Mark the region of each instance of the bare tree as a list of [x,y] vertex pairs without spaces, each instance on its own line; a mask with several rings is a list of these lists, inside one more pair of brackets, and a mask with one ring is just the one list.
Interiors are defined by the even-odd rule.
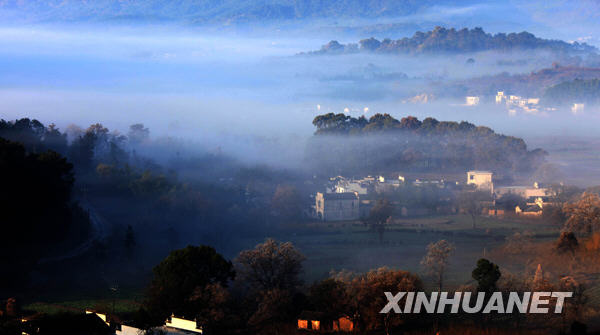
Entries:
[[589,233],[593,232],[600,227],[600,195],[593,193],[583,193],[578,201],[571,203],[564,204],[563,210],[567,216],[567,220],[563,227],[563,231],[569,231],[573,232],[578,231]]
[[476,218],[481,215],[483,208],[483,203],[490,200],[491,196],[488,192],[479,191],[475,191],[465,190],[458,195],[457,199],[457,203],[461,211],[468,215],[470,215],[472,220],[472,228],[475,229],[476,227]]
[[300,275],[302,268],[302,263],[305,258],[294,246],[291,242],[278,242],[272,239],[268,239],[263,243],[257,245],[254,249],[242,251],[236,259],[236,270],[240,279],[246,281],[251,288],[260,291],[267,291],[276,289],[285,290],[293,290],[301,284]]
[[422,265],[426,267],[428,274],[435,277],[437,282],[439,286],[439,291],[442,292],[443,281],[445,272],[448,265],[448,259],[451,252],[455,249],[454,245],[445,240],[441,240],[434,243],[430,243],[427,248],[428,252],[424,257],[421,262]]
[[522,233],[516,232],[512,235],[506,237],[506,244],[504,248],[507,253],[517,254],[521,253],[531,244],[533,236],[533,232],[526,231]]

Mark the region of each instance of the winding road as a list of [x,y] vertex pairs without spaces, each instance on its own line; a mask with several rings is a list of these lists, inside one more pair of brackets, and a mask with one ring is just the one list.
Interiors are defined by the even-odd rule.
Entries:
[[102,241],[107,235],[107,223],[98,213],[95,209],[87,200],[79,199],[79,206],[83,209],[88,212],[92,227],[90,236],[82,243],[73,249],[61,255],[43,258],[38,261],[38,264],[42,264],[56,262],[76,257],[88,251],[94,244],[96,242]]

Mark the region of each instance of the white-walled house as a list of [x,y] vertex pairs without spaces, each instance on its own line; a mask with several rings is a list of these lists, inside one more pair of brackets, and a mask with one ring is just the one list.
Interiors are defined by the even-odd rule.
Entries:
[[473,170],[467,172],[467,185],[473,185],[479,190],[490,191],[490,193],[494,193],[494,187],[492,177],[493,179],[493,173],[490,171],[483,171]]

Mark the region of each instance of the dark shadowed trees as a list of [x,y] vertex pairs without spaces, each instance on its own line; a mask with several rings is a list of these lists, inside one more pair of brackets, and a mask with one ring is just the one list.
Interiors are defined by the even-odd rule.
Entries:
[[328,278],[312,285],[309,290],[309,300],[315,311],[322,313],[326,322],[336,322],[339,318],[348,314],[348,305],[349,303],[345,283],[339,280],[332,278]]
[[561,233],[555,244],[555,249],[560,253],[566,253],[574,256],[575,253],[579,246],[577,239],[574,233],[570,232],[561,232]]
[[297,220],[301,217],[303,205],[301,196],[295,187],[287,185],[278,185],[271,201],[272,208],[278,216],[287,221]]
[[226,287],[235,275],[232,263],[216,252],[214,248],[207,246],[189,246],[185,248],[173,251],[160,263],[153,270],[153,278],[148,293],[147,309],[159,320],[163,320],[172,313],[176,315],[193,319],[198,316],[199,311],[207,308],[213,303],[212,296],[217,295],[220,287]]
[[[55,247],[64,242],[65,236],[73,228],[86,235],[89,222],[87,216],[81,215],[77,205],[71,203],[71,193],[74,182],[73,167],[66,159],[56,152],[50,151],[39,153],[28,152],[23,145],[0,138],[0,183],[2,187],[0,194],[0,211],[2,215],[0,233],[4,238],[0,246],[0,259],[3,265],[0,273],[6,281],[2,288],[9,288],[9,283],[18,284],[27,275],[31,267],[42,255],[47,254]],[[82,239],[86,236],[76,236]]]
[[367,222],[370,226],[372,230],[378,232],[380,244],[383,242],[383,236],[385,232],[385,226],[389,222],[394,211],[394,206],[389,200],[385,199],[379,199],[371,209],[368,217]]
[[237,273],[239,274],[238,283],[247,289],[248,296],[254,301],[248,320],[249,327],[266,330],[270,329],[277,333],[280,324],[291,322],[295,316],[294,305],[294,299],[302,282],[300,276],[304,256],[289,242],[278,242],[272,239],[268,239],[263,243],[257,245],[254,249],[242,251],[235,260]]
[[496,288],[496,282],[500,279],[501,275],[498,265],[495,264],[484,258],[478,260],[476,268],[472,272],[472,278],[478,282],[478,292],[493,292]]

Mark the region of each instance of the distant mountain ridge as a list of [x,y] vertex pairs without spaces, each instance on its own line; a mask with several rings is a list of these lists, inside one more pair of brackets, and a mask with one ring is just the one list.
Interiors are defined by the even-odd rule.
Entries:
[[364,18],[401,16],[413,14],[426,7],[445,5],[468,5],[476,2],[469,0],[457,1],[409,0],[402,1],[388,0],[271,0],[149,0],[96,0],[92,1],[80,0],[0,0],[0,18],[18,19],[38,22],[57,21],[101,21],[122,20],[137,21],[142,20],[151,21],[164,20],[181,21],[189,23],[213,23],[218,22],[227,24],[269,20],[289,20],[309,18],[337,18],[346,17]]
[[362,52],[391,53],[405,54],[424,53],[462,53],[492,50],[501,51],[526,50],[545,50],[562,53],[596,53],[598,49],[585,43],[569,43],[559,40],[542,39],[526,31],[518,33],[498,33],[494,35],[487,33],[480,27],[472,29],[465,28],[458,30],[454,28],[449,29],[439,26],[432,30],[425,32],[418,31],[410,38],[406,37],[398,40],[385,39],[381,41],[372,37],[361,40],[357,43],[341,44],[334,40],[321,47],[322,49],[306,53],[311,55],[357,53]]
[[503,73],[495,75],[479,77],[457,82],[456,86],[468,88],[466,94],[490,96],[495,95],[498,90],[536,96],[544,95],[546,89],[564,82],[569,82],[577,80],[577,79],[587,81],[600,78],[600,67],[561,66],[556,63],[553,67],[544,69],[526,74],[518,74],[512,75],[508,73]]

